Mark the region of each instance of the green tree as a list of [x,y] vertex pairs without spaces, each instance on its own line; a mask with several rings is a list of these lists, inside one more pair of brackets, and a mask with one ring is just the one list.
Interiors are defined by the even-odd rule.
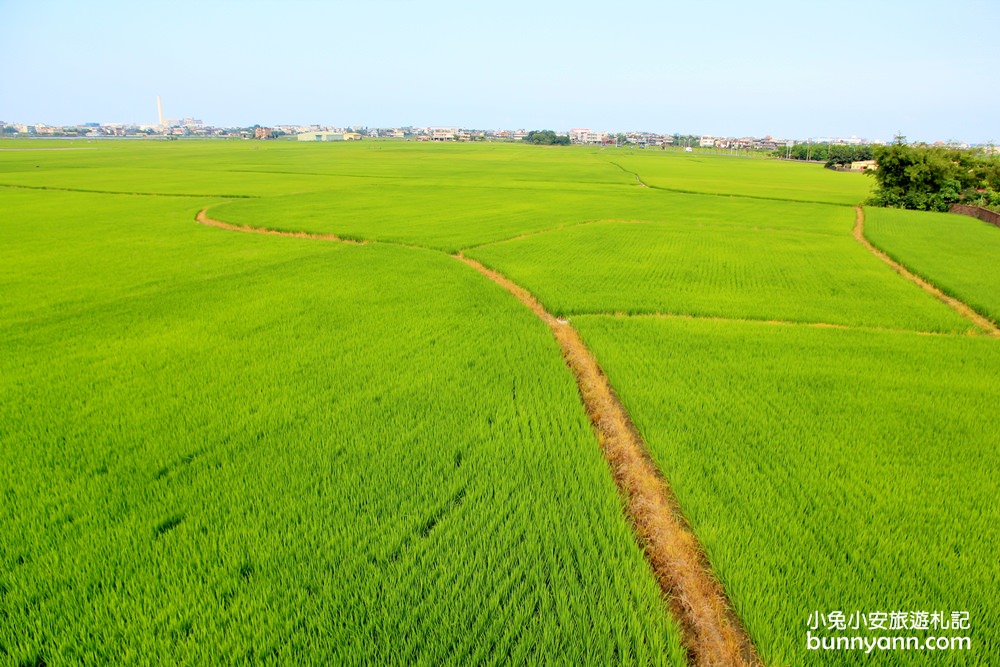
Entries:
[[947,211],[951,203],[958,202],[962,198],[963,184],[961,162],[947,151],[930,147],[915,147],[902,143],[906,138],[899,135],[895,144],[874,148],[874,157],[878,165],[877,170],[865,172],[873,175],[877,182],[876,190],[869,202],[876,205],[921,210]]
[[553,130],[531,130],[524,139],[524,142],[539,145],[570,145],[570,138],[566,135],[557,135]]

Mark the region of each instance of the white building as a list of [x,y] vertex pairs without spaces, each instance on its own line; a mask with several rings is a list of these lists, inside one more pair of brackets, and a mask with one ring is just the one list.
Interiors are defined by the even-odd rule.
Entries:
[[344,141],[345,137],[343,133],[340,133],[321,131],[301,133],[297,135],[297,141]]
[[429,128],[431,140],[436,141],[453,141],[459,133],[459,127],[432,127]]
[[604,132],[596,132],[592,131],[588,128],[575,128],[569,131],[571,143],[582,144],[597,144],[606,142],[608,139],[608,134]]

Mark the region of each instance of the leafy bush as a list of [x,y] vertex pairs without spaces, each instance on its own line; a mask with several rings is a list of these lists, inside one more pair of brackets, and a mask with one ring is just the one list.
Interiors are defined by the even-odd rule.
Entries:
[[971,203],[996,201],[1000,185],[1000,164],[990,160],[985,160],[970,151],[932,147],[906,145],[900,136],[895,144],[875,148],[874,153],[879,168],[867,172],[877,179],[877,187],[867,203],[875,206],[946,212],[952,204],[960,202]]
[[557,135],[553,130],[533,130],[524,138],[524,142],[541,145],[570,145],[570,138],[566,135]]

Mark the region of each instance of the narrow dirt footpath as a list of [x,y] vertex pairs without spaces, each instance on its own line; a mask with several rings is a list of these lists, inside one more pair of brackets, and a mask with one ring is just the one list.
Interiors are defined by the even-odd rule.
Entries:
[[208,218],[207,210],[200,210],[196,216],[196,221],[204,225],[232,231],[305,239],[332,241],[359,245],[363,245],[367,242],[342,238],[332,234],[320,234],[304,232],[290,232],[237,225]]
[[950,307],[962,316],[971,322],[984,333],[991,336],[1000,336],[1000,328],[988,319],[963,302],[947,295],[932,284],[911,272],[870,243],[864,235],[864,214],[861,206],[856,206],[856,221],[853,231],[854,238],[860,243],[904,278],[912,282]]
[[565,361],[575,375],[582,399],[620,492],[627,502],[627,512],[673,614],[681,627],[682,639],[693,663],[701,666],[736,665],[762,665],[761,661],[709,565],[702,549],[682,514],[675,497],[649,456],[642,439],[593,355],[572,326],[549,313],[531,293],[500,274],[458,253],[458,258],[511,293],[549,326],[561,348]]
[[[530,292],[502,275],[459,253],[454,256],[505,289],[531,310],[551,329],[576,380],[581,397],[617,486],[627,504],[627,514],[682,634],[682,640],[692,663],[700,667],[759,667],[762,663],[755,648],[714,575],[701,547],[684,517],[672,492],[648,454],[645,444],[593,355],[570,324],[550,314]],[[232,231],[359,244],[364,243],[326,234],[287,232],[243,226],[212,220],[203,209],[195,216],[198,223]]]
[[610,160],[608,162],[627,174],[630,174],[634,176],[638,185],[642,187],[648,187],[646,183],[642,180],[638,173],[627,169],[618,163]]

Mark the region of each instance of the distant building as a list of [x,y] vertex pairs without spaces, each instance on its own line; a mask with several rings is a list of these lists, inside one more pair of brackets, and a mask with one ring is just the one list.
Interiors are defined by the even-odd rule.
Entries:
[[851,163],[850,168],[851,171],[865,171],[869,169],[876,169],[877,165],[875,160],[865,160],[861,161],[855,161]]
[[649,146],[662,146],[664,139],[663,135],[645,132],[629,132],[625,135],[628,142],[642,148]]
[[579,144],[601,144],[608,141],[608,133],[591,131],[589,128],[575,128],[570,130],[570,138],[572,143]]
[[790,148],[795,144],[794,140],[774,138],[768,135],[757,143],[756,148],[763,150],[774,151],[774,150]]
[[459,128],[455,127],[434,127],[430,128],[429,127],[431,140],[436,141],[454,141],[459,132]]
[[715,137],[707,135],[701,137],[699,143],[700,147],[715,147]]
[[332,141],[345,141],[345,133],[319,131],[312,132],[306,132],[297,135],[297,141],[323,141],[327,142]]

